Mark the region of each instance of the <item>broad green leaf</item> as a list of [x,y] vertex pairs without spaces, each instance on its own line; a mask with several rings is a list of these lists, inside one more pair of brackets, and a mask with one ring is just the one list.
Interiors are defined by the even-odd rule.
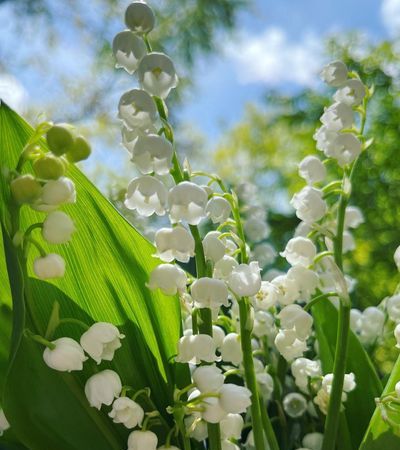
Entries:
[[[63,279],[52,282],[44,282],[31,278],[28,286],[30,293],[27,303],[27,326],[37,333],[44,334],[54,301],[59,301],[62,318],[75,317],[90,324],[96,321],[108,321],[117,325],[126,337],[112,364],[103,363],[99,369],[112,367],[119,373],[124,384],[139,389],[148,385],[152,391],[152,399],[169,420],[164,410],[170,402],[175,383],[182,384],[188,373],[180,367],[178,372],[172,361],[180,333],[180,309],[177,299],[150,292],[145,286],[149,273],[158,262],[151,257],[154,249],[114,208],[98,191],[77,168],[71,166],[67,174],[76,184],[78,202],[62,209],[74,219],[78,231],[70,244],[50,247],[44,246],[48,251],[60,253],[67,262],[67,273]],[[78,450],[90,448],[109,450],[123,448],[127,432],[123,426],[114,425],[105,414],[89,407],[83,391],[84,382],[93,371],[95,364],[87,363],[84,373],[60,374],[44,366],[41,355],[43,350],[39,345],[21,337],[19,332],[13,335],[13,344],[16,352],[9,370],[4,396],[6,414],[21,441],[31,450]],[[32,132],[32,128],[2,102],[0,109],[0,163],[3,174],[16,166],[20,151]],[[3,235],[8,259],[8,273],[13,282],[13,312],[17,331],[23,319],[17,283],[19,267],[15,267],[14,252],[7,231]],[[10,194],[6,177],[0,179],[0,205],[3,221],[8,231],[9,221],[6,206]],[[21,222],[22,229],[33,223],[43,220],[44,215],[23,207]],[[82,330],[64,325],[57,330],[56,337],[67,335],[78,338]],[[31,255],[27,269],[31,275],[32,259],[35,255]]]
[[[377,408],[374,413],[365,436],[360,447],[360,450],[383,450],[400,449],[400,439],[399,428],[397,431],[397,435],[394,431],[382,418],[380,410]],[[396,384],[400,379],[400,355],[382,394],[385,395],[393,391]],[[400,411],[396,414],[391,414],[391,419],[400,424]]]
[[[342,419],[339,433],[346,442],[349,433],[353,448],[357,449],[364,435],[371,417],[375,408],[374,398],[380,395],[382,388],[380,381],[373,365],[368,355],[357,338],[351,331],[349,341],[347,365],[347,373],[353,372],[355,375],[357,386],[355,390],[348,394],[348,398],[344,405],[345,407],[345,416],[347,420]],[[319,344],[320,355],[324,373],[332,373],[338,321],[338,312],[331,302],[327,301],[321,301],[312,308],[316,333]],[[348,431],[346,431],[346,421]]]

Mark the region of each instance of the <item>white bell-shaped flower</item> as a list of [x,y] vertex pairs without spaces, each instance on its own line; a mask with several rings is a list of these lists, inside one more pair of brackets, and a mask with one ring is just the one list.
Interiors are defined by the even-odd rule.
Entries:
[[40,197],[32,206],[35,210],[49,212],[54,210],[61,205],[65,204],[74,203],[76,202],[76,192],[74,182],[66,177],[62,177],[56,180],[50,180],[43,186]]
[[307,348],[306,342],[297,338],[297,334],[295,330],[289,329],[280,330],[276,337],[274,342],[280,354],[288,361],[290,361],[303,355]]
[[223,258],[226,252],[226,248],[224,240],[220,239],[221,233],[217,231],[211,231],[207,233],[202,242],[205,256],[206,260],[210,260],[214,263],[216,263]]
[[398,398],[400,399],[400,381],[396,383],[395,387],[395,391]]
[[207,201],[207,194],[205,190],[196,184],[186,181],[184,181],[175,186],[169,191],[168,200],[170,211],[170,218],[172,223],[176,223],[180,221],[185,221],[191,225],[198,225],[205,216],[205,209]]
[[213,365],[205,365],[196,368],[192,375],[193,382],[195,383],[200,392],[204,393],[211,392],[217,392],[221,388],[224,383],[225,378],[221,370],[217,367]]
[[87,359],[81,346],[74,340],[68,337],[63,337],[51,342],[55,345],[55,349],[46,348],[43,353],[43,358],[47,366],[55,370],[65,372],[69,372],[83,369],[83,362],[87,360]]
[[186,273],[178,266],[174,264],[160,264],[150,273],[150,277],[147,286],[149,289],[154,290],[158,288],[166,295],[174,295],[178,292],[183,292],[186,288],[188,282]]
[[114,423],[122,423],[125,427],[129,429],[134,428],[139,425],[141,426],[144,416],[144,411],[142,407],[137,403],[131,399],[127,397],[119,397],[113,402],[112,409],[108,415],[112,418]]
[[129,184],[127,189],[126,198],[124,203],[127,208],[131,210],[136,210],[141,215],[148,217],[155,213],[160,216],[165,214],[166,210],[168,192],[163,183],[159,180],[151,176],[144,176],[133,179]]
[[397,294],[387,299],[386,303],[386,307],[388,315],[390,319],[391,320],[396,323],[400,323],[400,294]]
[[118,116],[123,122],[128,129],[139,128],[143,130],[146,130],[153,126],[157,119],[157,109],[154,101],[150,95],[146,91],[138,89],[133,89],[128,91],[121,96],[118,107]]
[[291,205],[295,208],[297,217],[308,224],[311,224],[318,221],[326,214],[327,206],[322,196],[322,191],[309,186],[306,186],[299,192],[295,194],[290,202]]
[[313,433],[309,433],[304,436],[302,441],[302,445],[305,447],[309,448],[311,450],[322,450],[323,438],[323,433],[314,432]]
[[273,246],[269,243],[265,242],[256,245],[253,249],[251,253],[253,260],[258,262],[260,267],[264,267],[273,263],[277,256],[277,252]]
[[97,322],[90,327],[87,331],[83,333],[80,339],[80,344],[87,354],[99,364],[103,360],[111,361],[113,359],[115,351],[121,347],[121,341],[125,336],[119,332],[118,328],[111,323],[101,322]]
[[333,87],[338,87],[345,83],[347,79],[348,75],[348,69],[346,65],[341,61],[333,61],[325,66],[322,70],[320,74],[321,77],[324,82]]
[[142,57],[147,53],[144,41],[129,30],[125,30],[117,34],[114,39],[112,45],[113,54],[116,60],[116,68],[124,68],[129,74],[133,74],[135,72]]
[[228,279],[233,270],[239,265],[239,264],[236,259],[228,255],[224,255],[223,258],[217,261],[214,266],[214,272],[213,274],[214,278],[222,279],[224,280]]
[[169,447],[163,445],[163,446],[157,448],[157,450],[181,450],[177,447],[172,445],[167,446]]
[[365,344],[371,344],[377,340],[381,336],[383,329],[385,321],[385,316],[384,312],[377,308],[372,306],[365,309],[362,314],[362,318],[360,330],[360,340]]
[[203,441],[207,438],[208,434],[207,425],[205,421],[195,414],[190,415],[185,417],[184,421],[186,430],[189,436],[199,442]]
[[163,137],[156,134],[149,134],[147,135],[138,136],[138,137],[133,145],[132,152],[132,157],[131,161],[137,166],[141,173],[146,174],[155,173],[159,175],[164,175],[169,173],[172,163],[173,148],[171,143]]
[[325,165],[321,161],[320,159],[314,156],[310,155],[304,158],[299,164],[299,174],[302,178],[306,180],[307,184],[311,185],[323,181],[325,178],[327,173]]
[[302,300],[308,301],[315,292],[319,284],[319,277],[316,272],[299,265],[291,268],[287,273],[287,278],[294,280],[296,284]]
[[150,94],[165,99],[172,89],[176,87],[178,83],[178,79],[173,62],[168,56],[162,53],[153,52],[144,56],[140,62],[138,69],[138,76],[141,87],[146,90]]
[[337,102],[325,109],[324,113],[321,117],[321,122],[329,129],[335,131],[339,131],[345,128],[351,128],[354,118],[354,114],[352,108],[345,103]]
[[261,280],[260,269],[257,262],[252,262],[249,264],[241,264],[234,268],[230,275],[228,279],[228,283],[229,287],[234,293],[236,295],[240,297],[248,296],[252,296],[256,295],[259,291],[261,287]]
[[224,338],[221,348],[221,357],[224,362],[230,362],[235,365],[239,365],[243,359],[243,355],[241,345],[240,336],[236,333],[228,333]]
[[293,303],[300,298],[300,292],[299,287],[296,280],[285,275],[279,275],[270,282],[277,288],[279,292],[278,301],[281,305],[288,305]]
[[345,217],[344,226],[347,228],[356,228],[362,224],[365,220],[362,212],[358,207],[354,206],[348,206],[345,211]]
[[344,103],[350,106],[359,106],[365,97],[366,91],[364,84],[360,80],[356,79],[351,79],[344,82],[336,92],[333,97],[336,102]]
[[157,435],[153,432],[149,430],[144,431],[142,430],[135,430],[129,434],[128,439],[128,450],[156,450],[157,448],[158,440]]
[[254,242],[258,242],[269,237],[271,231],[269,226],[265,219],[256,216],[252,216],[244,222],[244,231],[248,239]]
[[323,125],[314,133],[313,137],[316,142],[316,146],[318,150],[323,151],[327,157],[331,157],[334,154],[336,146],[336,139],[340,134],[334,130],[330,130],[327,126]]
[[204,410],[201,414],[203,420],[209,423],[220,423],[221,420],[226,417],[227,413],[222,407],[220,403],[218,398],[214,397],[205,398],[201,405]]
[[240,447],[233,442],[229,440],[225,439],[223,440],[221,440],[221,450],[240,450]]
[[222,345],[223,341],[225,337],[225,333],[223,329],[220,327],[216,325],[214,325],[212,326],[213,334],[213,340],[217,349],[219,349]]
[[0,408],[0,437],[3,435],[4,431],[8,430],[10,427],[10,425],[7,419],[3,410],[3,409]]
[[229,384],[229,383],[222,386],[219,392],[219,402],[221,406],[227,413],[238,414],[246,412],[246,410],[251,404],[251,391],[245,387],[239,386],[235,384]]
[[162,228],[157,231],[155,235],[155,243],[157,250],[156,256],[160,258],[162,261],[169,262],[173,261],[175,259],[181,262],[187,263],[191,257],[193,257],[195,253],[195,242],[190,232],[180,225],[173,228]]
[[264,336],[271,336],[271,334],[275,333],[274,320],[273,316],[269,313],[265,311],[260,310],[255,312],[254,316],[253,333],[256,337],[260,338]]
[[266,311],[267,311],[272,307],[276,305],[279,299],[280,293],[279,288],[272,283],[267,281],[261,281],[261,288],[257,294],[253,298],[253,304],[256,309],[260,309]]
[[314,259],[316,255],[316,248],[313,242],[309,239],[302,237],[296,237],[289,240],[284,251],[279,254],[286,259],[290,265],[295,266],[299,265],[303,266],[308,266],[312,264]]
[[75,230],[75,226],[73,221],[68,215],[61,211],[54,211],[49,213],[43,223],[42,234],[44,240],[51,244],[62,244],[68,242],[71,238],[72,234]]
[[206,214],[211,220],[214,224],[217,223],[224,223],[229,217],[231,213],[231,206],[229,202],[225,198],[221,197],[212,197],[208,202],[206,206],[206,211],[205,209]]
[[337,160],[338,164],[342,167],[352,163],[360,154],[362,149],[362,145],[360,140],[352,133],[342,133],[337,136],[334,142],[334,146],[331,152],[327,150],[326,155],[333,158]]
[[133,151],[134,146],[138,138],[150,134],[156,134],[157,130],[153,125],[147,129],[143,130],[139,128],[129,129],[123,124],[121,128],[122,144],[131,154]]
[[133,1],[127,8],[125,14],[125,22],[128,28],[134,32],[140,34],[145,34],[150,32],[154,28],[155,22],[155,18],[153,10],[143,1]]
[[308,389],[309,379],[313,377],[318,377],[322,375],[322,371],[320,361],[316,360],[316,361],[301,357],[294,360],[291,365],[291,371],[297,385],[302,392],[308,393]]
[[50,253],[45,256],[35,258],[33,265],[33,269],[36,276],[40,279],[46,280],[47,279],[62,278],[65,273],[65,262],[63,258],[59,255],[54,253]]
[[192,297],[195,302],[196,307],[201,308],[219,309],[222,305],[229,306],[228,299],[228,289],[224,281],[207,277],[203,277],[196,280],[191,287],[191,293]]
[[244,420],[240,414],[235,414],[229,413],[220,423],[221,439],[240,439],[242,430],[244,425]]
[[399,348],[400,350],[400,324],[397,324],[394,331],[394,336],[396,340],[396,348]]
[[280,324],[281,328],[286,329],[292,329],[296,332],[296,337],[301,340],[306,340],[309,336],[311,332],[313,322],[313,318],[310,314],[303,310],[303,308],[296,304],[292,304],[284,307],[277,316],[280,320]]
[[85,394],[91,406],[100,409],[102,404],[111,405],[115,399],[120,395],[122,388],[122,384],[119,375],[114,371],[107,369],[90,376],[85,385]]
[[394,261],[398,270],[400,271],[400,246],[398,246],[395,251],[393,258],[394,258]]
[[217,359],[215,354],[216,350],[216,346],[211,336],[204,334],[200,334],[196,335],[192,335],[184,336],[179,340],[178,345],[178,354],[176,358],[176,362],[186,363],[197,360],[207,362],[213,362]]
[[286,395],[283,400],[283,406],[284,410],[289,417],[293,418],[297,418],[302,416],[306,412],[307,408],[307,402],[306,398],[302,395],[295,392],[293,392]]

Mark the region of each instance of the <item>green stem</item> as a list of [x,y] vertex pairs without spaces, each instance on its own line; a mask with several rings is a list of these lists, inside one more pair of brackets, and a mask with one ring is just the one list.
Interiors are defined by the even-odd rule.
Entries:
[[309,310],[317,303],[322,300],[328,299],[330,297],[338,296],[338,294],[334,292],[327,292],[329,293],[322,294],[315,297],[308,303],[303,307],[304,311],[308,311]]
[[261,397],[260,400],[260,404],[261,416],[265,434],[270,447],[270,450],[279,450],[279,445],[276,438],[275,433],[268,415],[267,413],[266,404],[265,406],[263,402]]

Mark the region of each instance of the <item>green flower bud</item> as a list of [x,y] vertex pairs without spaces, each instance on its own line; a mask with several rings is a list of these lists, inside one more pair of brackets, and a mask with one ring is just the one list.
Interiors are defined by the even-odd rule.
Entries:
[[53,179],[55,180],[61,177],[65,174],[65,165],[63,161],[59,158],[51,154],[46,154],[46,155],[34,161],[33,166],[34,171],[37,177],[47,180]]
[[78,136],[75,140],[74,144],[69,150],[66,155],[67,159],[71,162],[78,162],[86,159],[90,156],[91,152],[91,148],[89,143],[83,136]]
[[127,9],[125,13],[125,22],[128,28],[134,32],[142,34],[150,32],[153,28],[155,23],[155,17],[152,9],[145,3],[137,1],[130,4]]
[[10,186],[12,195],[17,203],[21,204],[26,203],[32,203],[40,197],[42,187],[40,183],[31,175],[22,175],[12,181]]
[[71,126],[67,124],[58,124],[49,129],[46,135],[47,143],[50,149],[55,155],[60,156],[68,152],[71,147],[74,143],[74,136],[71,130]]

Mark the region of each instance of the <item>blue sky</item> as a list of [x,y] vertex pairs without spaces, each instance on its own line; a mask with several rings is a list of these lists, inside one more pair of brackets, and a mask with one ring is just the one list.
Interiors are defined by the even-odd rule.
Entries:
[[[260,102],[263,93],[270,88],[291,91],[307,86],[318,87],[318,71],[324,62],[323,41],[329,34],[357,30],[362,32],[375,41],[393,36],[400,27],[400,0],[255,0],[250,11],[240,14],[238,29],[233,36],[223,38],[220,43],[221,50],[219,54],[199,60],[196,64],[194,86],[178,116],[182,122],[191,123],[213,143],[220,138],[225,128],[234,125],[243,115],[245,105],[249,102]],[[29,54],[32,58],[22,71],[6,72],[10,66],[18,69],[18,64],[8,64],[0,58],[0,96],[12,97],[17,109],[23,109],[23,104],[28,103],[40,110],[46,97],[51,96],[55,98],[63,93],[54,81],[53,71],[62,69],[73,84],[85,70],[91,61],[90,43],[80,42],[65,27],[62,17],[66,4],[51,1],[50,4],[60,18],[57,28],[61,31],[61,37],[49,54],[50,69],[40,70],[35,64],[35,52],[43,53],[43,37],[38,30],[44,29],[36,24],[24,23],[24,33],[30,39],[22,39],[21,30],[14,24],[11,2],[3,3],[0,7],[0,26],[2,33],[0,40],[0,47],[11,51],[5,55],[10,55],[17,60]],[[84,4],[80,4],[83,11],[81,20],[90,22],[94,16],[102,17],[100,11],[85,9]],[[121,27],[123,11],[129,0],[121,0]],[[120,76],[116,82],[124,84]],[[114,31],[110,29],[110,40]],[[1,61],[4,69],[1,75]]]

